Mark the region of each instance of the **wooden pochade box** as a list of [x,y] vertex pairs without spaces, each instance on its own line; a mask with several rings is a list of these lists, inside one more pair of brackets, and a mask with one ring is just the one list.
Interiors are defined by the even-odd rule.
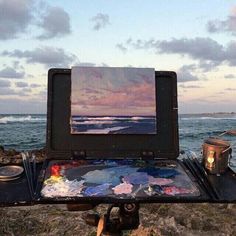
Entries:
[[[155,71],[156,125],[156,134],[126,134],[122,133],[116,134],[71,134],[71,69],[50,69],[48,73],[48,99],[47,110],[46,159],[42,165],[37,165],[37,181],[34,195],[29,192],[26,176],[22,176],[19,180],[8,182],[0,182],[0,206],[19,205],[73,203],[135,203],[208,202],[236,202],[236,177],[230,169],[220,176],[208,175],[208,185],[217,192],[217,197],[213,197],[201,183],[203,176],[197,175],[190,166],[184,164],[179,158],[178,110],[177,101],[177,76],[175,72],[165,71]],[[57,195],[54,191],[58,186],[66,190]],[[56,173],[56,178],[52,177]],[[76,185],[80,190],[76,189]]]

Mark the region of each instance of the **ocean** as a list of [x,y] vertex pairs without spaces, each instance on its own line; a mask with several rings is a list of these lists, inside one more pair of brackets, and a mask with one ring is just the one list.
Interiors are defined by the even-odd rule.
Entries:
[[[6,149],[13,148],[17,150],[28,150],[37,149],[45,147],[46,135],[46,115],[12,115],[0,115],[0,145],[4,146]],[[236,129],[236,113],[218,113],[214,114],[193,114],[179,115],[179,128],[180,150],[190,150],[194,152],[199,156],[201,155],[201,146],[203,142],[207,137],[220,135],[224,130]],[[116,131],[121,130],[125,127],[126,129],[130,125],[140,126],[145,125],[149,122],[153,125],[153,119],[145,117],[133,117],[129,120],[116,117],[106,117],[104,118],[98,117],[78,119],[76,120],[80,126],[84,126],[83,132],[88,132],[107,133],[111,131]],[[232,163],[236,168],[236,136],[224,135],[223,139],[230,141],[233,149],[233,158]],[[110,128],[107,127],[108,123]]]

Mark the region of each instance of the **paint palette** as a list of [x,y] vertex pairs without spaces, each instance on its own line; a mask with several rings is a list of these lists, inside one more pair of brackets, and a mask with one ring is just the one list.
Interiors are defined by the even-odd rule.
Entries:
[[51,161],[47,168],[41,194],[45,198],[66,198],[71,197],[86,198],[84,197],[94,198],[109,197],[119,199],[145,198],[149,197],[153,198],[157,197],[193,196],[195,197],[201,194],[193,182],[183,169],[181,165],[174,161],[145,161],[124,159],[124,160],[69,161]]

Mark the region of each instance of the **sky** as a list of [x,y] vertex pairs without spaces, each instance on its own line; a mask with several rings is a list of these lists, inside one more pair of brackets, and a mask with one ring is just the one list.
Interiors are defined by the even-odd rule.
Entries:
[[154,69],[148,68],[128,68],[106,67],[72,67],[71,84],[71,112],[72,116],[148,116],[156,116],[155,82],[155,73]]
[[95,0],[91,1],[83,0],[52,0],[48,1],[32,0],[0,0],[0,113],[46,113],[47,93],[47,73],[50,68],[70,68],[74,66],[140,67],[158,70],[176,71],[178,78],[178,95],[179,113],[230,112],[236,112],[236,0],[191,0],[151,0],[147,1],[139,0]]

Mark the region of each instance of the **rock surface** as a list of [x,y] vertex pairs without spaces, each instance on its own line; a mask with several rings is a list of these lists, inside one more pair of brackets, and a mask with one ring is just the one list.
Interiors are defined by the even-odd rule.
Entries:
[[[141,206],[140,213],[141,222],[138,229],[130,231],[126,231],[124,235],[136,236],[173,235],[189,236],[196,235],[206,236],[211,235],[221,236],[226,235],[235,235],[236,229],[236,205],[230,204],[146,204]],[[0,235],[4,236],[17,235],[22,235],[26,236],[31,235],[35,236],[74,235],[82,235],[89,236],[96,235],[96,228],[86,225],[82,218],[85,213],[83,212],[69,212],[65,205],[36,205],[38,206],[22,207],[1,208],[0,213]],[[105,214],[106,205],[99,205],[96,210]],[[90,213],[96,211],[90,209]]]
[[[5,151],[3,146],[0,146],[0,164],[21,164],[22,162],[22,158],[20,152],[13,149],[6,150]],[[46,158],[45,153],[45,149],[42,149],[38,150],[33,150],[28,153],[33,154],[36,156],[36,161],[37,163],[42,162]]]

